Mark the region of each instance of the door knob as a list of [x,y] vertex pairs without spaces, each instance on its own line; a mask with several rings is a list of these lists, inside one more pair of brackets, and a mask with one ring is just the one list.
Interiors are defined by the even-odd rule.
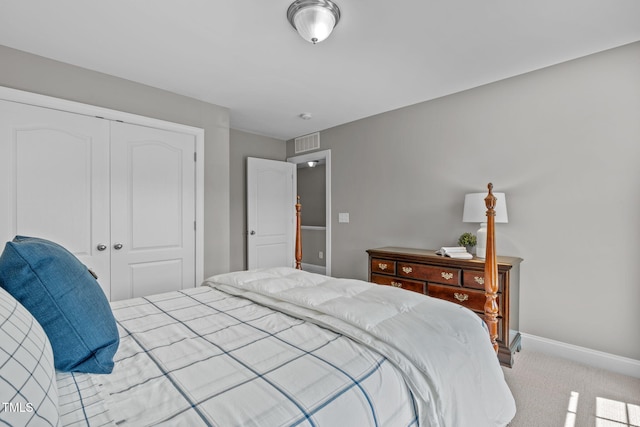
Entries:
[[254,235],[257,233],[253,230],[251,230],[250,233],[250,235]]
[[115,250],[119,250],[122,249],[123,245],[119,243],[115,244],[113,245],[115,246],[113,246]]
[[97,246],[97,250],[99,251],[103,251],[106,250],[107,246],[103,244],[98,244]]

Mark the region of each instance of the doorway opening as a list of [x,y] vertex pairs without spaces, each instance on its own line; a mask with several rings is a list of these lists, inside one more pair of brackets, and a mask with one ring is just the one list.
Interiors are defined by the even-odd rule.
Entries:
[[331,276],[331,150],[324,150],[287,158],[288,162],[296,164],[297,190],[302,206],[302,270]]

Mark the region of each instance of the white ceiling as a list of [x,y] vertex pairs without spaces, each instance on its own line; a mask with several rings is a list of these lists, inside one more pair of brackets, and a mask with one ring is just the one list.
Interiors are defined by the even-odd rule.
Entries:
[[[336,0],[343,17],[329,39],[314,46],[301,39],[285,18],[291,0],[0,0],[0,44],[35,54],[153,86],[229,108],[232,128],[282,139],[287,139],[435,98],[640,40],[640,0]],[[298,118],[303,112],[312,114],[311,121]]]

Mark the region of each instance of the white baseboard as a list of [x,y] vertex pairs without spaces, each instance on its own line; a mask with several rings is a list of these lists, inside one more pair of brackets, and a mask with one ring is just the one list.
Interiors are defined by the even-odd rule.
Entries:
[[302,270],[305,271],[313,273],[321,274],[325,275],[326,273],[326,267],[324,266],[312,264],[305,263],[301,263]]
[[637,360],[578,346],[524,333],[521,333],[522,339],[522,348],[528,350],[536,351],[547,354],[571,360],[583,364],[618,373],[636,378],[640,378],[640,360]]

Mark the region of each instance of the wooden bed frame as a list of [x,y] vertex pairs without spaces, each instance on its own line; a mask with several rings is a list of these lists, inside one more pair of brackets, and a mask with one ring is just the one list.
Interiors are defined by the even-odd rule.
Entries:
[[[487,222],[487,233],[486,250],[484,274],[485,278],[484,282],[486,299],[484,307],[484,320],[488,327],[491,342],[497,354],[499,346],[497,342],[498,332],[498,305],[496,300],[498,289],[498,278],[497,257],[495,249],[495,207],[497,199],[492,192],[493,186],[490,182],[487,187],[489,192],[485,199]],[[299,195],[295,206],[296,212],[295,263],[295,269],[301,269],[302,252],[301,237],[301,210],[300,197]]]
[[496,301],[498,288],[498,278],[497,257],[495,249],[495,213],[496,198],[492,192],[493,186],[491,182],[488,185],[488,194],[485,199],[487,222],[487,238],[486,245],[485,266],[484,270],[485,280],[484,284],[485,288],[486,301],[484,307],[484,319],[489,329],[490,340],[496,353],[498,352],[498,345],[497,341],[498,333],[498,322],[497,318],[498,312],[498,306]]

